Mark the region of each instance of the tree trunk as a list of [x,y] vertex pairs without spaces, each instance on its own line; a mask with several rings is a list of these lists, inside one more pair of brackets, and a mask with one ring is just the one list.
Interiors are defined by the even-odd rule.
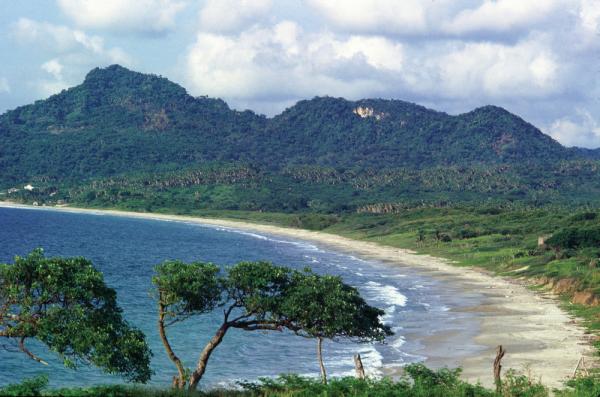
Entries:
[[181,361],[176,355],[172,349],[166,335],[164,320],[165,317],[164,306],[163,304],[159,302],[159,318],[158,323],[159,333],[161,340],[169,358],[175,365],[177,369],[178,375],[174,377],[172,383],[173,387],[181,389],[184,387],[186,379],[185,378],[185,371],[183,365]]
[[357,378],[363,380],[366,378],[365,373],[360,354],[355,354],[354,357],[356,376]]
[[327,384],[327,376],[325,367],[323,362],[322,353],[322,346],[323,338],[318,336],[317,341],[317,357],[319,362],[320,368],[320,372],[323,384]]
[[190,391],[195,391],[199,382],[204,374],[206,369],[207,363],[211,355],[214,350],[221,342],[225,334],[229,328],[227,324],[223,324],[216,333],[207,344],[201,353],[195,370],[193,372],[190,377],[189,383],[189,387],[188,387]]
[[496,353],[496,357],[493,365],[494,379],[496,386],[497,391],[500,391],[501,385],[501,370],[502,368],[501,361],[505,354],[505,350],[503,349],[502,345],[498,345]]

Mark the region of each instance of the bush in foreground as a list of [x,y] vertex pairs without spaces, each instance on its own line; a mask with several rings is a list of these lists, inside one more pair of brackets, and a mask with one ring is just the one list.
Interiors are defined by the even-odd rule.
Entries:
[[[442,369],[434,371],[421,364],[413,364],[405,367],[405,375],[396,381],[388,378],[360,380],[352,377],[330,379],[330,383],[324,384],[315,378],[307,378],[296,375],[282,375],[277,378],[262,378],[257,382],[241,383],[238,389],[222,389],[206,391],[191,391],[169,388],[164,389],[129,385],[102,385],[84,388],[46,389],[48,378],[40,377],[26,380],[20,384],[8,386],[0,390],[0,395],[15,396],[72,396],[93,397],[97,396],[120,397],[139,397],[143,396],[158,397],[268,397],[311,397],[315,396],[330,397],[548,397],[550,391],[538,382],[526,376],[517,374],[513,371],[507,371],[500,391],[489,389],[477,384],[471,384],[460,379],[461,369]],[[589,377],[569,381],[566,388],[553,391],[557,397],[596,397],[600,395],[600,379]]]

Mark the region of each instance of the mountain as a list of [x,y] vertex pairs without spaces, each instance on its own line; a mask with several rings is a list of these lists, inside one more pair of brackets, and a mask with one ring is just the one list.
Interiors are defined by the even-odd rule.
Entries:
[[[550,189],[561,192],[570,181],[540,182],[548,178],[547,170],[575,162],[589,162],[600,158],[600,151],[565,148],[531,124],[499,107],[487,106],[455,116],[399,100],[367,99],[351,101],[342,98],[320,97],[301,101],[272,118],[245,111],[232,110],[220,99],[190,96],[184,88],[162,77],[134,72],[117,65],[96,69],[88,73],[83,83],[44,100],[9,111],[0,116],[0,187],[8,188],[31,181],[52,186],[81,186],[92,181],[120,178],[129,182],[158,174],[168,179],[188,175],[198,169],[211,175],[210,183],[201,178],[195,186],[228,185],[249,177],[257,191],[264,188],[275,198],[299,184],[300,207],[309,202],[307,186],[316,184],[314,196],[321,194],[322,186],[338,186],[339,191],[346,189],[364,202],[369,196],[385,201],[424,197],[446,197],[449,190],[464,196],[473,180],[477,181],[476,197],[501,191],[530,190]],[[429,186],[431,175],[455,174],[456,181]],[[369,185],[370,196],[360,190]]]
[[368,167],[417,167],[441,165],[463,165],[477,163],[496,163],[520,161],[524,159],[545,161],[570,158],[569,151],[530,124],[501,108],[488,106],[457,116],[451,116],[410,103],[396,100],[367,99],[358,101],[348,101],[336,98],[316,98],[308,101],[302,101],[271,120],[267,126],[267,135],[270,139],[269,147],[274,148],[285,158],[300,163],[308,161],[334,166],[341,163],[345,166],[352,164]]
[[8,112],[0,117],[0,131],[4,144],[0,153],[0,164],[3,170],[0,182],[17,181],[35,176],[43,176],[53,179],[81,179],[156,168],[175,168],[212,160],[231,159],[240,137],[248,132],[262,129],[265,119],[250,112],[237,112],[232,110],[221,100],[202,97],[194,99],[181,87],[161,77],[132,72],[115,64],[105,69],[94,69],[86,77],[83,83],[44,100]]

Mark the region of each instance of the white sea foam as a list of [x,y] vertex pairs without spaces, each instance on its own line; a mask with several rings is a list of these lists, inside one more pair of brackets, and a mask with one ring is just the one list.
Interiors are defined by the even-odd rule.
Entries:
[[377,282],[373,281],[368,281],[364,286],[365,289],[370,292],[373,298],[381,301],[403,307],[406,305],[407,300],[406,296],[401,293],[397,288],[392,285],[383,285]]
[[270,237],[260,234],[256,233],[233,228],[221,226],[216,226],[208,224],[201,224],[201,226],[214,229],[216,230],[229,232],[243,235],[266,241],[274,242],[277,243],[294,245],[299,247],[313,251],[321,252],[322,250],[316,246],[307,242],[297,241],[283,240]]
[[395,338],[389,345],[390,346],[397,351],[401,352],[402,351],[401,348],[405,343],[406,342],[404,337],[403,336],[399,336]]
[[381,321],[385,323],[389,322],[393,317],[394,314],[396,310],[396,305],[390,305],[392,306],[388,306],[384,311],[386,313],[382,316],[381,317]]
[[354,257],[356,256],[345,254],[347,255],[343,255],[353,260],[360,262],[366,262],[366,260],[360,258]]

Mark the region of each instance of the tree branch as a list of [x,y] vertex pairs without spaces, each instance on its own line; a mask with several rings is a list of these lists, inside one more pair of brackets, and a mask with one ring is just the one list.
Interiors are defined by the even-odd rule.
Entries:
[[228,322],[228,323],[232,324],[240,322],[238,321],[250,317],[255,314],[255,312],[251,312],[242,315]]
[[232,304],[225,312],[224,310],[224,323],[226,323],[228,322],[228,318],[231,313],[236,306],[236,304]]
[[282,331],[283,326],[278,325],[253,325],[255,326],[235,327],[247,331],[263,330]]
[[24,343],[25,339],[25,337],[21,337],[19,341],[19,346],[20,350],[29,356],[33,360],[45,365],[49,364],[43,360],[35,355],[25,347]]

